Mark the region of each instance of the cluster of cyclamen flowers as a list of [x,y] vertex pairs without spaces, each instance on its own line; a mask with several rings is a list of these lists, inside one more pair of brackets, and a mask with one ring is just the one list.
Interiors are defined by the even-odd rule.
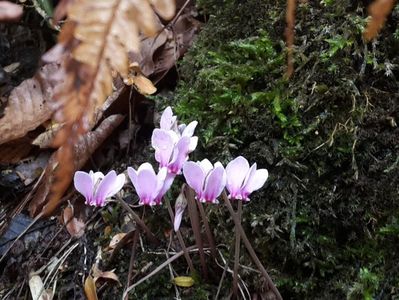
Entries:
[[[162,114],[159,128],[154,129],[151,140],[152,146],[155,150],[155,158],[159,165],[158,173],[155,172],[151,164],[147,162],[142,164],[137,170],[129,167],[127,171],[130,179],[134,187],[142,205],[158,205],[162,203],[162,198],[171,186],[176,176],[183,173],[187,183],[196,192],[196,197],[200,202],[218,203],[217,199],[225,187],[229,192],[229,198],[249,201],[249,195],[254,191],[261,188],[268,178],[268,172],[265,168],[257,170],[256,162],[250,167],[248,162],[244,157],[240,156],[231,161],[225,169],[221,163],[217,162],[213,165],[207,158],[199,162],[188,161],[189,154],[195,150],[199,139],[193,135],[198,122],[194,121],[187,125],[183,124],[178,125],[177,117],[173,115],[172,109],[168,106]],[[125,182],[125,174],[118,175],[113,170],[104,176],[101,172],[89,173],[79,171],[75,172],[74,181],[75,188],[86,198],[86,204],[94,206],[104,206],[107,198],[111,197],[121,190]]]

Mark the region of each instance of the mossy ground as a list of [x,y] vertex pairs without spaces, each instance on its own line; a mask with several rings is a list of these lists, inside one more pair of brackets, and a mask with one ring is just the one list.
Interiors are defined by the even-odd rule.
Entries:
[[[399,130],[396,123],[399,119],[398,50],[398,5],[389,19],[377,41],[367,44],[362,41],[362,31],[366,23],[367,4],[360,1],[309,1],[298,5],[295,38],[295,74],[290,80],[284,79],[285,61],[285,50],[283,41],[285,1],[219,1],[207,0],[197,3],[209,20],[196,42],[180,65],[180,82],[175,94],[175,108],[178,115],[198,121],[202,149],[194,159],[208,158],[225,162],[240,154],[262,167],[268,168],[270,175],[268,186],[253,195],[252,200],[245,208],[243,223],[263,261],[268,267],[285,299],[361,299],[369,297],[388,299],[399,297],[399,272],[397,264],[399,236]],[[230,245],[231,227],[217,221],[223,218],[216,209],[211,217],[217,241]],[[246,282],[256,289],[262,288],[255,275],[245,274]],[[244,255],[241,263],[250,265],[250,259]]]

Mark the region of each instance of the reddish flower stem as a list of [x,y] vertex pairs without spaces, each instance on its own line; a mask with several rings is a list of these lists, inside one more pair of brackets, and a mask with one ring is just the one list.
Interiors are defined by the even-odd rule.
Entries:
[[282,297],[266,270],[257,256],[241,225],[241,223],[236,214],[229,200],[225,191],[223,191],[222,196],[229,211],[234,221],[236,229],[238,230],[245,245],[251,257],[255,264],[266,280],[271,291],[273,291],[276,296],[277,300],[282,300]]

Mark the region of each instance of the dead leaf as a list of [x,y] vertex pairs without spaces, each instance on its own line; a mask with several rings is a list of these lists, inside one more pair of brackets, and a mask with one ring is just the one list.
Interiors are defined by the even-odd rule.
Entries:
[[21,138],[8,142],[4,144],[0,145],[0,163],[5,164],[9,163],[14,164],[19,163],[23,159],[27,157],[33,147],[31,144],[31,139],[26,136]]
[[12,3],[8,1],[0,1],[0,22],[14,22],[19,20],[22,15],[23,11],[23,10],[22,6]]
[[368,41],[376,37],[379,32],[385,23],[386,19],[392,10],[396,1],[397,0],[376,0],[371,4],[369,6],[369,13],[371,17],[368,22],[367,26],[364,32],[364,38]]
[[145,95],[149,95],[155,93],[157,89],[156,88],[149,79],[145,77],[142,73],[138,63],[132,63],[129,67],[129,74],[125,80],[124,81],[125,84],[130,86],[133,85],[140,94]]
[[44,285],[42,280],[40,276],[33,273],[32,272],[29,276],[29,286],[32,298],[32,299],[43,300],[49,300],[53,299],[53,295],[51,290],[49,291],[44,288]]
[[32,142],[32,144],[40,147],[41,148],[50,148],[54,147],[52,142],[58,130],[62,128],[62,124],[54,123],[49,126],[45,131],[37,136]]
[[63,214],[63,222],[65,225],[67,230],[72,237],[80,238],[84,233],[85,227],[85,223],[81,220],[77,219],[74,215],[74,210],[72,205],[69,205],[64,209]]
[[117,275],[114,273],[115,269],[110,271],[102,271],[96,266],[98,265],[94,265],[92,269],[92,273],[93,279],[95,283],[100,279],[111,280],[117,282],[120,286],[121,284]]
[[[76,160],[70,164],[73,168],[77,170],[83,167],[86,162],[94,152],[123,120],[125,116],[119,115],[112,115],[106,119],[93,131],[80,138],[79,143],[74,147],[74,151]],[[35,193],[32,200],[29,205],[29,211],[32,216],[36,216],[42,209],[49,213],[61,203],[56,202],[48,203],[47,202],[51,187],[55,180],[54,175],[55,177],[54,171],[58,165],[56,157],[59,149],[51,157],[45,170],[45,174],[39,184],[38,189]],[[66,178],[66,182],[63,188],[62,195],[66,190],[71,182],[71,178]],[[42,207],[47,203],[47,207]]]
[[98,300],[95,283],[92,276],[90,274],[86,279],[85,281],[84,288],[85,293],[88,300]]
[[120,242],[124,237],[125,235],[126,237],[126,233],[119,233],[114,236],[113,237],[110,242],[108,248],[113,250]]
[[25,80],[17,87],[12,90],[10,95],[8,98],[8,104],[5,110],[4,115],[0,120],[0,144],[25,136],[27,132],[34,129],[50,118],[52,113],[48,102],[52,97],[55,86],[59,84],[57,81],[43,80],[39,77],[48,78],[51,73],[55,71],[58,67],[56,64],[49,64],[44,66],[38,74],[34,78]]
[[26,186],[30,184],[39,177],[45,168],[48,162],[50,155],[50,153],[46,152],[42,152],[36,157],[21,163],[15,168],[15,170],[17,174]]
[[177,286],[182,287],[190,287],[194,285],[194,279],[192,277],[186,276],[178,276],[174,278],[173,281]]
[[[94,119],[96,109],[101,107],[106,99],[113,92],[113,79],[112,74],[114,70],[124,78],[128,76],[128,52],[139,50],[139,31],[148,36],[156,34],[159,28],[156,16],[149,1],[110,0],[106,1],[81,0],[70,3],[66,8],[69,22],[64,25],[59,36],[59,42],[46,58],[62,57],[62,68],[64,72],[64,83],[57,92],[54,97],[57,103],[55,117],[56,121],[65,124],[58,132],[54,140],[54,144],[61,148],[57,152],[58,167],[55,172],[57,181],[53,184],[49,209],[54,208],[69,184],[74,169],[72,163],[75,154],[74,145],[79,142],[79,137],[89,131]],[[161,14],[168,17],[170,13],[170,5],[175,0],[153,1],[154,8]]]

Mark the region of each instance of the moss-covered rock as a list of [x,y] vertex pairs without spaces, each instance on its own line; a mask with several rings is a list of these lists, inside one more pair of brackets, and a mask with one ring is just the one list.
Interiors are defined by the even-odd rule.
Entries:
[[[257,250],[286,299],[334,299],[372,297],[388,298],[399,297],[399,273],[397,265],[399,234],[399,129],[396,123],[399,119],[398,68],[398,6],[394,11],[380,37],[374,43],[364,44],[361,34],[366,22],[367,10],[362,1],[307,1],[298,5],[295,41],[295,75],[289,80],[284,79],[285,62],[283,41],[285,1],[252,0],[242,1],[225,1],[208,0],[199,2],[200,7],[209,19],[197,41],[180,65],[180,82],[176,92],[175,107],[179,116],[198,119],[202,150],[198,158],[208,157],[226,162],[241,153],[251,161],[269,169],[270,177],[268,187],[254,194],[251,203],[245,207],[243,223]],[[230,244],[231,228],[218,221],[222,216],[215,210],[211,215],[218,241]],[[261,288],[256,276],[250,273],[243,275],[253,288]],[[243,263],[251,264],[249,257],[243,257]]]

